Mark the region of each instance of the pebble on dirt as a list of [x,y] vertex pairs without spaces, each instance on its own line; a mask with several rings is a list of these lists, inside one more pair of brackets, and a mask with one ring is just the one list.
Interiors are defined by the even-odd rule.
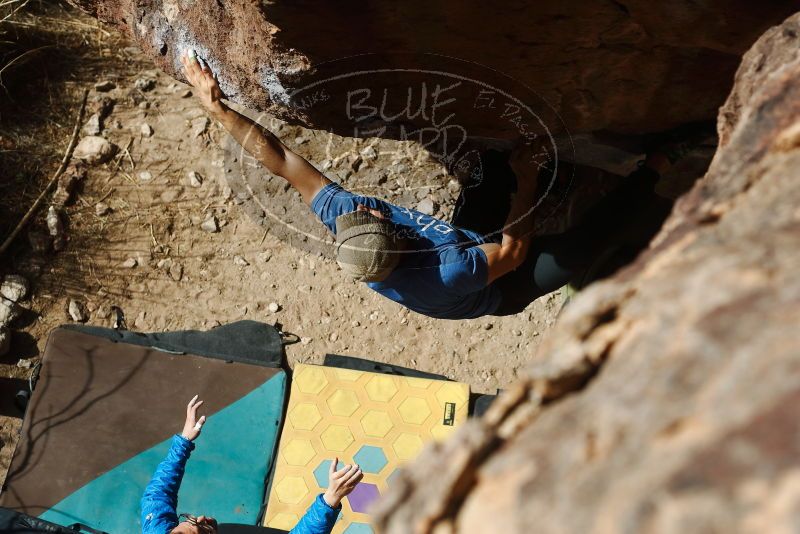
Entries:
[[210,124],[210,119],[204,116],[196,118],[191,121],[191,132],[194,137],[200,137],[207,129]]
[[148,137],[152,136],[154,131],[152,127],[147,123],[143,123],[140,127],[140,131],[143,136]]
[[80,140],[73,153],[74,158],[82,160],[91,165],[95,165],[107,162],[113,155],[115,151],[115,147],[109,141],[102,137],[98,136],[85,136]]
[[138,173],[138,177],[140,181],[147,182],[148,182],[153,179],[152,174],[152,173],[148,171],[142,171]]
[[176,281],[181,281],[183,274],[183,265],[179,263],[175,262],[169,267],[169,273],[171,278]]
[[244,258],[242,256],[236,255],[233,259],[234,264],[235,264],[239,266],[248,266],[249,262]]
[[432,216],[436,211],[437,207],[435,203],[430,198],[426,198],[417,204],[416,210],[426,215]]
[[126,268],[130,268],[128,269],[134,268],[137,266],[138,262],[135,258],[127,258],[121,265],[121,267]]
[[82,133],[85,135],[92,136],[99,135],[102,129],[99,113],[95,113],[87,120],[82,129]]
[[98,202],[95,206],[95,212],[97,216],[104,216],[110,213],[111,209],[109,205],[103,202]]
[[203,180],[202,176],[198,172],[194,171],[189,171],[188,176],[189,182],[192,187],[198,188],[202,186]]
[[215,216],[212,215],[208,218],[201,224],[201,228],[205,231],[210,233],[214,233],[219,231],[219,224]]
[[53,246],[54,250],[59,251],[66,245],[66,239],[63,222],[60,217],[58,211],[51,205],[48,209],[46,217],[46,222],[50,236],[53,238]]
[[149,91],[155,88],[156,80],[152,78],[142,77],[135,80],[134,85],[135,88],[143,92]]
[[99,92],[107,92],[112,90],[116,88],[116,84],[109,80],[104,80],[94,84],[94,89]]
[[281,309],[280,305],[274,302],[272,302],[268,305],[268,309],[270,313],[277,313]]
[[0,293],[4,297],[14,302],[18,302],[23,299],[24,299],[28,292],[29,286],[27,279],[20,275],[10,274],[4,277],[2,284],[0,287]]
[[370,145],[362,150],[361,151],[360,153],[364,158],[369,159],[374,159],[378,157],[378,155],[374,147]]
[[29,358],[25,359],[19,359],[16,365],[18,368],[25,369],[31,369],[35,364],[34,358]]
[[88,314],[85,305],[81,302],[75,299],[70,299],[68,306],[68,312],[71,319],[76,322],[86,322],[88,319]]

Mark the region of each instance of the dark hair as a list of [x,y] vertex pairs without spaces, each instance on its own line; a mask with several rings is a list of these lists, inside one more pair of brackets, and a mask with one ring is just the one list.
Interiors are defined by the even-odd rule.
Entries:
[[[184,521],[189,523],[194,526],[198,527],[201,533],[214,534],[218,531],[211,525],[204,523],[200,525],[197,521],[197,517],[193,515],[185,513],[183,513],[178,516],[179,524]],[[173,532],[177,525],[175,526],[171,532]]]

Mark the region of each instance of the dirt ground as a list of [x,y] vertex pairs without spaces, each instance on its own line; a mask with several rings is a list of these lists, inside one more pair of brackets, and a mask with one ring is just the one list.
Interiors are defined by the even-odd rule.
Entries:
[[[71,320],[66,309],[71,298],[87,305],[89,324],[111,326],[111,305],[123,309],[130,329],[145,331],[204,329],[245,318],[282,325],[284,330],[298,335],[303,341],[287,347],[288,362],[320,363],[326,353],[347,354],[419,369],[471,384],[473,392],[494,392],[514,381],[519,368],[529,362],[544,332],[552,325],[565,297],[561,291],[541,298],[519,316],[458,321],[435,320],[410,312],[359,284],[347,281],[328,255],[310,251],[301,241],[261,224],[228,181],[227,135],[213,122],[206,123],[204,111],[183,85],[156,71],[121,37],[98,27],[97,22],[62,7],[46,14],[74,36],[61,46],[77,47],[81,65],[48,81],[50,107],[43,105],[29,124],[3,121],[1,135],[16,142],[11,151],[37,155],[36,171],[15,177],[26,180],[24,197],[3,204],[2,228],[10,229],[57,166],[69,138],[82,89],[90,89],[89,100],[108,95],[116,102],[101,134],[120,148],[116,157],[104,165],[92,167],[73,202],[65,209],[68,243],[63,251],[42,256],[34,255],[24,235],[0,265],[0,274],[19,273],[32,281],[32,296],[23,303],[28,312],[15,324],[11,352],[0,359],[0,376],[7,377],[0,417],[0,472],[3,478],[14,449],[21,418],[9,398],[31,371],[24,365],[36,363],[51,329]],[[390,181],[383,197],[412,208],[427,197],[437,202],[441,216],[448,214],[459,189],[441,170],[441,166],[414,147],[378,139],[353,141],[274,122],[269,124],[283,141],[322,168],[333,178],[355,188],[359,176]],[[375,152],[355,174],[348,155],[371,146]],[[200,225],[213,214],[221,226],[216,234],[203,230]],[[100,94],[93,85],[108,79],[116,88]],[[425,186],[401,175],[436,177]],[[153,89],[136,88],[139,78],[155,80]],[[199,173],[202,184],[190,183],[189,172]],[[97,204],[103,202],[111,211],[98,216]],[[5,191],[20,185],[6,180]],[[288,191],[287,201],[302,206]],[[142,131],[145,124],[153,130],[150,136]]]

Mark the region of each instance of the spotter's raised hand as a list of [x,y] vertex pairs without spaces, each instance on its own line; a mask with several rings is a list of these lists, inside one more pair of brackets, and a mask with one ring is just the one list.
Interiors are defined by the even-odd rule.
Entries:
[[186,409],[186,417],[183,429],[181,435],[187,440],[192,441],[198,437],[206,420],[206,416],[197,417],[197,412],[203,401],[198,399],[198,395],[195,395],[189,402]]

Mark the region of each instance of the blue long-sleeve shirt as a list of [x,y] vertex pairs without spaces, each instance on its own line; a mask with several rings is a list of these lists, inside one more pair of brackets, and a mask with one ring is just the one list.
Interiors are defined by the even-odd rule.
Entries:
[[[142,534],[167,534],[178,525],[177,506],[177,496],[185,469],[185,465],[195,444],[179,435],[175,435],[166,457],[158,466],[142,497],[141,508]],[[291,530],[290,534],[330,534],[342,505],[335,509],[328,505],[320,494],[295,527]]]

